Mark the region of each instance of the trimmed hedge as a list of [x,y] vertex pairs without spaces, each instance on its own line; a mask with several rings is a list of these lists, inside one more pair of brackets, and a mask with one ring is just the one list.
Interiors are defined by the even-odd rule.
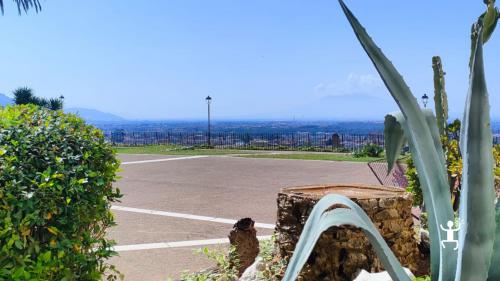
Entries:
[[75,116],[30,105],[0,108],[0,280],[100,280],[105,275],[110,279],[116,279],[119,275],[113,266],[106,264],[106,259],[116,254],[110,249],[114,243],[106,238],[106,229],[115,224],[109,205],[121,197],[120,191],[112,187],[119,164],[114,151],[104,140],[102,132],[84,123],[82,119]]

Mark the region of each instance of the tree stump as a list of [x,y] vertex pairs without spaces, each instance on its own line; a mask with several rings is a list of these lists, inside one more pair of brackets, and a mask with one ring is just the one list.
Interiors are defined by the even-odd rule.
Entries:
[[[419,253],[411,213],[412,197],[401,189],[378,186],[360,185],[345,185],[333,185],[287,188],[282,189],[278,196],[277,241],[281,257],[289,259],[292,255],[306,221],[313,207],[321,197],[329,193],[341,194],[348,197],[355,202],[366,212],[403,266],[414,272],[418,269],[419,261]],[[300,276],[299,280],[315,281],[324,280],[345,281],[352,280],[360,269],[364,269],[370,272],[376,272],[384,270],[372,247],[363,232],[358,228],[350,226],[332,227],[321,236]]]
[[254,263],[255,259],[259,253],[259,242],[256,236],[256,230],[254,227],[254,221],[250,218],[244,218],[237,221],[234,225],[229,235],[230,244],[234,247],[235,252],[230,256],[230,260],[233,266],[237,266],[239,272],[238,276],[241,276],[245,270],[247,268]]

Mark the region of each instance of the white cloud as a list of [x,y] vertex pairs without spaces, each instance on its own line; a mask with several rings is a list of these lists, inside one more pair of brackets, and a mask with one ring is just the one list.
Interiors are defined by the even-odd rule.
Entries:
[[380,89],[383,85],[381,79],[377,76],[370,74],[363,74],[349,73],[346,84],[349,92],[363,92],[370,93]]
[[325,84],[324,83],[321,83],[317,84],[314,88],[314,90],[317,92],[323,92],[327,90],[327,88]]
[[385,88],[381,79],[376,75],[370,74],[366,74],[350,73],[346,78],[341,81],[329,82],[322,82],[318,84],[314,87],[315,94],[319,96],[337,96],[341,95],[362,94],[377,96],[381,97],[386,95]]

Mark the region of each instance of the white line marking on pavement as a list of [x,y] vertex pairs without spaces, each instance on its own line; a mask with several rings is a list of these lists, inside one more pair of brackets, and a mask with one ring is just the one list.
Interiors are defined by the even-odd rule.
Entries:
[[190,156],[184,157],[168,158],[158,159],[146,160],[136,161],[122,162],[121,165],[139,164],[148,163],[162,162],[169,161],[180,160],[195,159],[209,157],[206,155],[200,155],[198,156]]
[[[127,207],[113,205],[111,208],[112,210],[125,211],[139,213],[147,214],[164,216],[169,217],[181,218],[193,220],[196,220],[212,222],[228,224],[234,225],[238,220],[220,218],[204,216],[193,215],[180,213],[161,211],[144,209]],[[261,228],[270,229],[274,229],[275,225],[271,224],[259,223],[255,223],[254,227]]]
[[[137,244],[117,246],[112,247],[113,250],[119,252],[140,250],[161,249],[169,248],[188,247],[197,246],[214,245],[225,244],[229,243],[229,238],[222,238],[220,239],[197,240],[185,241],[171,242],[153,243]],[[258,236],[257,239],[261,240],[271,239],[271,236]]]

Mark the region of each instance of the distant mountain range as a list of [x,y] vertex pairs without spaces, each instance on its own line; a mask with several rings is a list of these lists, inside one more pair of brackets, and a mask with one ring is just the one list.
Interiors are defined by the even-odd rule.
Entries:
[[4,94],[0,93],[0,106],[5,106],[13,103],[12,98],[11,98]]
[[[125,119],[119,116],[113,114],[100,111],[92,109],[82,108],[68,108],[63,111],[76,114],[88,122],[93,122],[91,123],[100,122],[115,122],[126,121]],[[5,106],[13,103],[13,99],[4,94],[0,93],[0,106]]]
[[99,122],[116,122],[127,121],[124,118],[110,113],[104,112],[98,110],[85,108],[68,108],[63,110],[66,112],[76,114],[88,122],[94,123]]

